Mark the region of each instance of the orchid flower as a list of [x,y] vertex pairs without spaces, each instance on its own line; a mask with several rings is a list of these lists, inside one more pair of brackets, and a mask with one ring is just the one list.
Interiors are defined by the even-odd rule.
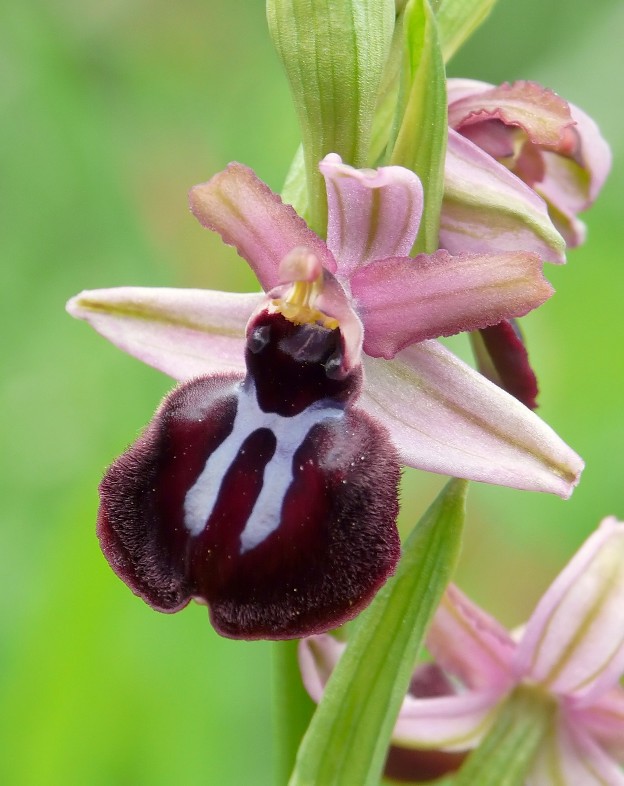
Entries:
[[568,496],[578,480],[583,463],[539,418],[431,339],[480,327],[528,312],[551,295],[537,255],[525,251],[452,255],[445,251],[409,258],[422,213],[422,188],[416,175],[400,166],[357,171],[330,154],[319,164],[327,184],[329,215],[327,243],[248,169],[236,163],[190,192],[191,209],[200,222],[234,246],[255,272],[265,293],[239,294],[194,290],[124,288],[84,292],[71,300],[67,308],[125,351],[183,382],[162,404],[144,434],[109,470],[100,487],[99,538],[112,567],[134,592],[159,611],[177,611],[193,598],[209,604],[214,627],[224,635],[243,638],[295,638],[335,627],[360,612],[394,568],[400,552],[396,525],[399,463],[447,474]]
[[610,149],[594,121],[583,111],[537,83],[524,81],[496,86],[470,79],[448,79],[449,125],[464,138],[506,166],[546,201],[552,221],[565,238],[568,247],[578,246],[585,240],[585,226],[576,216],[591,206],[603,186],[611,165]]
[[[603,185],[611,165],[610,150],[594,121],[581,110],[540,85],[524,81],[498,86],[467,79],[448,79],[449,140],[446,165],[445,196],[440,233],[441,245],[452,252],[458,248],[471,248],[476,251],[508,250],[520,246],[540,254],[543,259],[558,263],[565,262],[564,247],[551,235],[554,224],[570,248],[579,245],[585,239],[585,226],[576,216],[592,204]],[[506,320],[471,336],[480,371],[531,408],[535,408],[538,387],[519,328],[514,320]],[[480,173],[481,187],[476,196],[467,195],[463,183],[472,181],[471,169]],[[473,232],[477,215],[485,216],[489,208],[491,215],[489,232]],[[524,218],[524,227],[517,224],[510,209],[516,201]],[[503,214],[497,207],[496,196],[503,189],[507,195]],[[552,223],[543,221],[545,205]]]
[[[465,752],[476,746],[496,721],[505,698],[520,685],[556,708],[549,731],[539,745],[528,779],[529,786],[623,786],[624,773],[618,764],[624,762],[624,690],[619,682],[624,670],[624,523],[608,517],[587,540],[542,597],[518,640],[452,585],[447,590],[429,631],[427,645],[436,662],[418,668],[409,693],[405,698],[392,737],[394,747],[407,752],[401,769],[404,779],[418,780],[436,762],[438,774],[458,767]],[[300,646],[300,662],[306,690],[317,701],[345,645],[327,634],[304,640]]]

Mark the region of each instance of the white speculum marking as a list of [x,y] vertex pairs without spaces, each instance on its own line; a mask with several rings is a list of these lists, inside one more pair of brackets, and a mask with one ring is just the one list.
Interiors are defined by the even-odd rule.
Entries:
[[238,394],[238,404],[232,431],[229,435],[208,458],[202,471],[193,486],[187,492],[184,503],[184,525],[192,535],[200,535],[213,512],[223,478],[235,459],[245,439],[257,429],[266,428],[272,431],[277,442],[274,454],[264,469],[263,484],[241,536],[241,553],[251,550],[279,527],[283,502],[293,478],[292,466],[294,454],[313,426],[329,419],[340,419],[345,415],[341,409],[328,407],[326,403],[317,402],[296,415],[288,416],[265,412],[259,407],[254,387],[250,384],[247,389],[242,386]]

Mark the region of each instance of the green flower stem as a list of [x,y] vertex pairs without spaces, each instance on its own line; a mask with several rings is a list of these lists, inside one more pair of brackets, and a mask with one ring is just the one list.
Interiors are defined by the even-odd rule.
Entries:
[[454,569],[459,552],[465,512],[466,481],[450,480],[407,540],[395,576],[386,583],[369,608],[361,617],[344,654],[334,671],[300,748],[289,786],[378,786],[394,724],[409,683],[415,661],[427,627]]
[[273,647],[274,672],[273,677],[274,711],[274,721],[276,744],[275,780],[276,786],[285,786],[294,766],[297,751],[314,712],[315,705],[308,695],[302,683],[297,656],[298,640],[274,642]]
[[520,686],[511,695],[498,714],[494,724],[478,748],[473,751],[454,780],[452,786],[523,786],[533,760],[540,745],[547,736],[549,730],[552,726],[557,705],[537,687]]

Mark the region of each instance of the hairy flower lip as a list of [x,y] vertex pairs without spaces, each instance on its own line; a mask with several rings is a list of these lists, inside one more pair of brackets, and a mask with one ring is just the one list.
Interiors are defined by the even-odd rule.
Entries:
[[108,470],[100,486],[98,534],[104,554],[119,577],[153,609],[168,613],[179,611],[192,599],[202,599],[209,607],[212,624],[220,635],[245,640],[298,638],[343,624],[361,611],[392,572],[401,552],[397,528],[399,467],[396,453],[384,430],[353,405],[361,383],[361,368],[338,380],[325,373],[327,359],[336,352],[337,331],[311,325],[292,323],[278,312],[264,311],[253,320],[247,345],[247,376],[215,374],[186,381],[165,398],[146,430]]

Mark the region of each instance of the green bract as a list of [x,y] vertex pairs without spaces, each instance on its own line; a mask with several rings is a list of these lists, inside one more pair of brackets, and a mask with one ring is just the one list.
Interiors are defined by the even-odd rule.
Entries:
[[460,47],[485,20],[495,4],[497,0],[442,0],[437,11],[437,20],[443,55],[446,63]]
[[422,183],[425,197],[423,218],[419,235],[413,251],[434,251],[438,246],[438,233],[444,185],[444,170],[447,134],[447,106],[445,69],[439,42],[436,19],[428,0],[410,0],[405,12],[406,53],[400,111],[402,118],[390,162],[406,167],[417,173]]
[[345,162],[356,167],[366,166],[368,162],[373,116],[391,43],[396,12],[394,0],[268,0],[267,16],[274,43],[286,71],[301,129],[309,200],[306,218],[313,229],[321,235],[325,234],[327,211],[324,184],[318,170],[318,162],[329,152],[337,152]]

